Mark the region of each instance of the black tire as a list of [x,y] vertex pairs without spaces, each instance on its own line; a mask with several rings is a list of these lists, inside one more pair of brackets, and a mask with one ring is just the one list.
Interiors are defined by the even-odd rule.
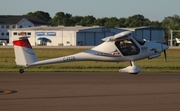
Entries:
[[19,73],[23,74],[21,73],[24,73],[24,69],[20,69],[19,72]]
[[139,72],[135,73],[131,73],[129,74],[135,75],[139,74],[137,73]]

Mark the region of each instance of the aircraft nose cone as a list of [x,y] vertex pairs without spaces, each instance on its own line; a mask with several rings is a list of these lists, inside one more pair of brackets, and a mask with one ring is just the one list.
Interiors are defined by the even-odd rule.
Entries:
[[166,50],[170,47],[168,45],[164,44],[162,44],[162,50]]

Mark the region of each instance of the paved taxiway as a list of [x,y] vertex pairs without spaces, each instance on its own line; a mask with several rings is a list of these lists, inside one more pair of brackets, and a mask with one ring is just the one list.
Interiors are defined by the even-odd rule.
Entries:
[[180,111],[180,74],[176,73],[141,73],[137,75],[133,75],[116,73],[102,73],[80,72],[41,72],[25,72],[24,74],[20,74],[17,72],[0,72],[0,111]]

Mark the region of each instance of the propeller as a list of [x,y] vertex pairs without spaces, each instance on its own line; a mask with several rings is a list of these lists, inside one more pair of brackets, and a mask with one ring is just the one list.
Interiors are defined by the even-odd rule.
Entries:
[[162,43],[161,46],[162,46],[162,50],[163,50],[166,63],[168,62],[166,52],[166,50],[170,47],[166,44]]
[[168,62],[166,52],[166,50],[164,50],[164,55],[166,63]]

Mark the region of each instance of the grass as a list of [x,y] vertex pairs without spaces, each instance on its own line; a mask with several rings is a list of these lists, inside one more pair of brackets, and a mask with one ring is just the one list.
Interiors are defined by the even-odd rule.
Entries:
[[[78,72],[82,72],[82,71],[86,72],[90,71],[91,72],[116,72],[121,68],[123,68],[129,66],[129,62],[122,62],[118,63],[114,62],[100,62],[86,61],[78,62],[73,62],[54,64],[48,65],[36,66],[24,69],[27,71],[46,71],[65,72],[71,72],[69,71]],[[159,57],[151,60],[145,59],[137,61],[135,61],[135,64],[141,67],[143,73],[144,72],[180,72],[180,50],[176,49],[171,49],[167,50],[168,63],[166,63],[164,58],[164,54],[162,52],[162,56]],[[13,48],[0,48],[0,71],[3,72],[9,72],[20,71],[18,70],[22,67],[16,65],[14,59],[14,52]],[[35,48],[37,49],[34,49],[37,56],[39,60],[49,59],[52,58],[64,56],[80,52],[87,50],[88,49],[53,49],[49,48],[45,49]]]

